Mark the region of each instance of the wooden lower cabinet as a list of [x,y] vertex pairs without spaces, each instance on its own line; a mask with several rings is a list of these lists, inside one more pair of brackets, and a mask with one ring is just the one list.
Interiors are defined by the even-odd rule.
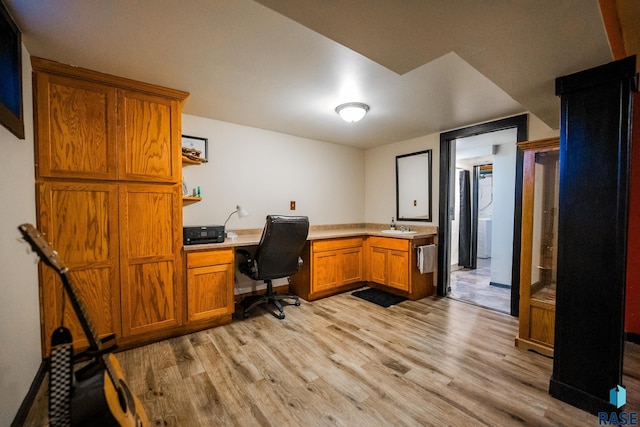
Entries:
[[302,257],[304,262],[300,272],[290,277],[290,289],[305,300],[313,300],[342,292],[359,287],[363,279],[363,237],[351,237],[347,238],[317,240],[308,242],[303,250]]
[[182,246],[182,218],[179,214],[182,208],[182,193],[179,185],[123,184],[119,187],[120,249],[120,277],[122,308],[122,337],[164,330],[169,327],[177,326],[182,323],[182,295],[180,291],[182,280],[182,260],[180,255]]
[[369,281],[389,286],[404,291],[409,291],[409,267],[408,263],[409,255],[409,246],[406,240],[370,237],[368,242],[370,261],[370,272]]
[[[68,268],[72,279],[77,286],[88,316],[100,336],[113,334],[127,342],[127,338],[165,330],[182,324],[182,261],[180,256],[182,244],[181,190],[179,185],[100,182],[92,181],[80,182],[52,180],[38,182],[37,204],[40,230]],[[41,300],[43,324],[42,331],[43,355],[48,356],[50,349],[50,337],[54,329],[63,324],[71,330],[76,350],[86,347],[88,343],[69,302],[63,303],[62,285],[56,274],[48,267],[40,266]]]
[[317,293],[345,285],[355,283],[362,280],[362,238],[349,238],[342,239],[315,241],[312,244],[312,268],[311,293]]
[[[102,337],[111,334],[121,335],[118,232],[118,186],[110,183],[38,182],[37,187],[37,206],[40,230],[69,270],[69,276],[75,285],[98,335]],[[57,272],[40,262],[39,269],[40,281],[42,350],[45,356],[49,354],[51,333],[61,325],[69,328],[74,339],[73,344],[76,349],[87,347],[88,343],[71,304],[64,291]]]
[[417,239],[413,240],[370,236],[365,243],[369,266],[367,279],[372,286],[405,296],[412,300],[419,299],[434,293],[433,280],[433,273],[421,274],[417,268],[416,247],[422,245],[433,243],[433,238]]
[[434,280],[434,273],[421,274],[418,270],[415,246],[424,245],[433,243],[433,237],[413,239],[388,238],[373,236],[315,240],[307,243],[302,254],[304,262],[301,271],[290,278],[290,289],[302,298],[309,301],[329,296],[367,285],[380,288],[416,300],[435,293]]
[[234,254],[233,249],[222,249],[198,252],[186,253],[186,262],[187,321],[190,322],[214,318],[220,316],[233,314],[234,310]]

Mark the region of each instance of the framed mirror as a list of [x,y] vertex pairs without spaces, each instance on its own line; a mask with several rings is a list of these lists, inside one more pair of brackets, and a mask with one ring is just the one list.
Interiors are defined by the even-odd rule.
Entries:
[[418,152],[396,156],[396,219],[406,221],[432,221],[432,150],[426,150]]

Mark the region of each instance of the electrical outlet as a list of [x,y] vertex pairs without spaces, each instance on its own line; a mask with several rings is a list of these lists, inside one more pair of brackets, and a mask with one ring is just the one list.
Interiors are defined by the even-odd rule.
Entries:
[[296,211],[296,203],[295,201],[291,201],[290,204],[290,210],[294,211],[295,209]]

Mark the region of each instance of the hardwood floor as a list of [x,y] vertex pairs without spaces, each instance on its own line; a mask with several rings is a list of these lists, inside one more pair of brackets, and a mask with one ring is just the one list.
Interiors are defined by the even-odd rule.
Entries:
[[[145,407],[152,426],[200,426],[221,425],[254,426],[309,426],[330,425],[353,426],[427,426],[597,425],[597,417],[554,399],[547,393],[553,360],[535,353],[520,350],[513,345],[518,323],[516,318],[447,298],[427,298],[417,301],[406,301],[386,309],[345,293],[310,303],[303,300],[300,307],[286,306],[286,320],[279,320],[259,308],[248,320],[235,320],[231,324],[123,352],[117,354],[129,386]],[[639,394],[640,350],[631,343],[629,364],[635,370],[625,380],[629,396]],[[46,392],[40,394],[29,425],[46,425]],[[639,410],[638,401],[632,401],[624,409]]]

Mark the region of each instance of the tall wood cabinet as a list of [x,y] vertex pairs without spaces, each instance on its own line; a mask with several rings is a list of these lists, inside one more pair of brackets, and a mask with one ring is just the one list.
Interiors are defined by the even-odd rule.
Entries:
[[516,145],[524,151],[523,169],[520,293],[519,332],[514,342],[520,348],[536,351],[547,356],[553,356],[555,319],[558,245],[558,203],[559,181],[559,138],[544,139],[546,140],[521,142]]
[[[182,208],[181,175],[181,108],[187,93],[103,74],[38,58],[32,58],[34,77],[37,208],[38,226],[66,264],[99,335],[114,333],[119,337],[135,339],[137,335],[152,333],[181,323],[183,302],[181,248]],[[43,353],[48,354],[50,333],[63,322],[71,330],[77,347],[85,345],[84,336],[70,305],[64,304],[61,284],[51,269],[40,267]]]

